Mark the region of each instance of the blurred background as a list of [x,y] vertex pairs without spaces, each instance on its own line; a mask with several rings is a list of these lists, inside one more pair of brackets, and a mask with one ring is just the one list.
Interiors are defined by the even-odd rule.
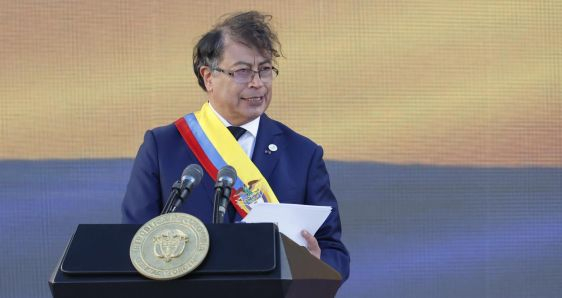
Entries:
[[206,99],[192,71],[191,58],[194,43],[226,13],[254,9],[269,13],[282,43],[285,57],[278,60],[280,74],[274,85],[274,96],[268,114],[323,146],[333,188],[340,204],[344,239],[352,257],[351,277],[342,287],[337,297],[560,297],[562,283],[562,1],[382,1],[188,1],[172,0],[150,1],[0,0],[0,264],[0,297],[50,297],[47,281],[78,223],[119,223],[120,205],[134,158],[146,129],[168,124],[201,106]]

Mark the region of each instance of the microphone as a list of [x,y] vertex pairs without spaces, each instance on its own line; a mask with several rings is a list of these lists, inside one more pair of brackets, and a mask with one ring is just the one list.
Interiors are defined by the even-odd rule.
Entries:
[[185,168],[179,181],[179,190],[175,197],[173,201],[170,201],[170,204],[167,204],[168,208],[163,210],[163,213],[175,212],[176,209],[184,202],[191,192],[193,188],[197,186],[200,182],[203,176],[203,171],[201,167],[197,164],[191,164]]
[[197,164],[191,164],[185,168],[182,174],[181,179],[181,186],[180,199],[184,200],[190,194],[191,190],[199,184],[203,176],[203,171],[201,167]]
[[219,170],[217,177],[217,181],[215,185],[214,211],[213,214],[213,223],[224,223],[224,217],[231,193],[233,184],[234,184],[237,178],[237,174],[235,169],[231,166],[227,165]]

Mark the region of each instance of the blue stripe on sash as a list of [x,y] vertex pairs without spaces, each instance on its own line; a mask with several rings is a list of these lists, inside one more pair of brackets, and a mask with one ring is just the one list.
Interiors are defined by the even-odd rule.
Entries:
[[[198,122],[197,119],[193,113],[183,116],[192,133],[195,137],[200,146],[203,150],[216,169],[220,171],[220,169],[227,165],[227,164],[217,151],[204,132]],[[244,185],[238,177],[235,182],[233,187],[235,190],[242,188]],[[212,179],[216,181],[217,177],[212,177]]]

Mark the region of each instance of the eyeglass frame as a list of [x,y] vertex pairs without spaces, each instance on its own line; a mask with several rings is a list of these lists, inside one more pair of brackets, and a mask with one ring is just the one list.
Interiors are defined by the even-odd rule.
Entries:
[[[225,74],[231,77],[236,83],[241,84],[247,84],[253,81],[257,72],[258,76],[262,82],[271,82],[278,76],[279,72],[279,71],[276,67],[272,66],[271,65],[270,70],[276,75],[272,75],[271,81],[264,81],[261,76],[260,72],[268,69],[257,70],[257,71],[250,68],[245,68],[233,71],[228,71],[223,69],[219,67],[215,67],[211,68],[211,70],[220,72]],[[235,73],[238,71],[250,71],[252,72],[252,76],[250,78],[247,82],[240,82],[235,79]]]

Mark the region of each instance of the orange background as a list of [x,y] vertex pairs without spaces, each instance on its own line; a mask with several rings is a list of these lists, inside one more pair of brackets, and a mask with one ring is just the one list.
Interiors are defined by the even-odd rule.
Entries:
[[449,1],[237,1],[228,4],[223,1],[28,1],[0,1],[0,159],[56,159],[134,157],[146,129],[170,123],[177,118],[200,107],[205,98],[191,70],[191,56],[193,44],[226,12],[254,9],[272,13],[274,26],[278,30],[286,58],[279,61],[280,75],[275,83],[273,101],[267,113],[324,146],[327,159],[350,161],[372,161],[403,164],[419,164],[493,166],[562,166],[562,1],[475,1],[456,3]]

